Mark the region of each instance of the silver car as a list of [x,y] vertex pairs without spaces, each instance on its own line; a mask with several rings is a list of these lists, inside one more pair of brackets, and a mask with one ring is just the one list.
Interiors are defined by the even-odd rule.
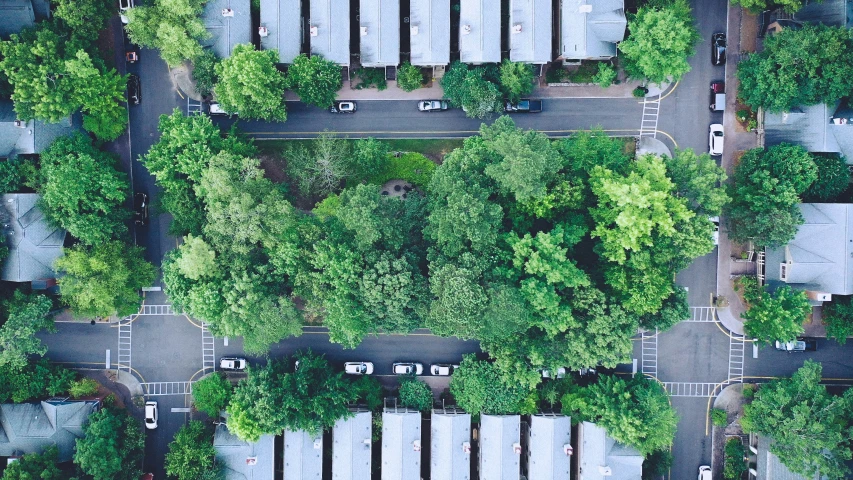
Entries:
[[355,375],[368,375],[372,374],[374,370],[374,366],[372,362],[345,362],[345,373]]
[[438,376],[451,376],[455,369],[459,367],[458,365],[446,364],[432,364],[430,367],[430,371],[431,375]]
[[393,364],[393,373],[396,375],[421,375],[423,372],[423,364],[419,363],[411,362],[397,362]]

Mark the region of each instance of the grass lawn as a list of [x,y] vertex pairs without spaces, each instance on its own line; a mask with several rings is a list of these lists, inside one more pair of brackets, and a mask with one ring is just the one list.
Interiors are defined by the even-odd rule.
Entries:
[[[446,154],[456,148],[461,147],[463,139],[379,139],[389,145],[392,151],[416,152],[421,153],[429,157],[440,159]],[[255,143],[262,152],[279,153],[288,145],[308,144],[312,140],[259,140]]]

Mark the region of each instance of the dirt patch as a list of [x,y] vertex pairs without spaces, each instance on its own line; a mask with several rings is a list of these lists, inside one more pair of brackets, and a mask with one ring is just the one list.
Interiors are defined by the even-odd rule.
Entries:
[[286,181],[287,177],[284,170],[285,164],[284,160],[278,155],[270,153],[263,153],[259,156],[261,168],[265,171],[265,177],[276,183],[282,183]]

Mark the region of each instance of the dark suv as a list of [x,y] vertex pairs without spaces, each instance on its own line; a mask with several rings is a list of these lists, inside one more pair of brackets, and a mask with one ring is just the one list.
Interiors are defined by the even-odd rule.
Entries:
[[141,84],[140,79],[136,74],[131,74],[128,79],[127,87],[129,103],[133,105],[139,105],[141,102]]
[[726,37],[725,33],[716,33],[712,35],[712,64],[717,66],[726,64]]
[[145,193],[137,192],[134,196],[134,203],[133,207],[134,221],[135,225],[143,226],[147,225],[149,216],[148,211],[148,198]]

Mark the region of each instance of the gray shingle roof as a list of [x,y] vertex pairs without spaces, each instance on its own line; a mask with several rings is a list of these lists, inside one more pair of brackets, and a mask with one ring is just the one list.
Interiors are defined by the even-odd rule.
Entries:
[[550,0],[510,0],[510,7],[509,37],[510,43],[510,60],[517,62],[523,62],[537,64],[543,64],[551,61],[552,21],[552,4]]
[[261,0],[260,11],[260,25],[267,28],[268,34],[265,38],[260,36],[261,48],[265,50],[277,49],[279,54],[279,63],[292,63],[293,59],[301,53],[302,33],[301,0]]
[[360,0],[360,10],[359,14],[360,28],[360,44],[361,64],[365,67],[375,67],[398,66],[400,56],[400,0]]
[[19,127],[14,124],[17,119],[12,100],[0,100],[0,158],[14,158],[19,155],[39,153],[45,149],[59,137],[68,135],[81,130],[82,117],[79,112],[56,123],[47,123],[40,121],[26,121]]
[[0,404],[0,424],[2,431],[0,438],[0,456],[8,456],[42,452],[47,446],[56,445],[59,451],[59,462],[71,461],[77,438],[83,437],[82,426],[95,409],[97,402],[85,401],[73,401],[63,402],[47,401],[38,403],[8,404]]
[[382,480],[421,480],[421,413],[416,410],[408,410],[404,408],[386,408],[382,415],[382,465],[381,472]]
[[1,280],[16,282],[28,282],[39,279],[55,278],[54,261],[62,255],[62,247],[66,233],[63,229],[51,226],[38,206],[39,194],[26,193],[28,194],[4,194],[2,198],[3,204],[0,208],[0,225],[10,225],[2,229],[9,249],[9,257],[3,262]]
[[216,426],[213,445],[216,452],[216,461],[224,466],[225,480],[273,480],[275,476],[275,450],[274,445],[275,437],[271,435],[262,435],[258,442],[251,443],[241,440],[230,432],[225,424],[220,424]]
[[349,0],[311,0],[310,5],[310,15],[309,34],[312,54],[318,55],[344,66],[350,66],[350,7]]
[[[208,32],[211,34],[210,38],[203,40],[201,45],[211,48],[218,58],[228,58],[237,44],[252,44],[252,26],[250,10],[250,0],[209,0],[205,5],[202,15],[202,19]],[[222,11],[229,7],[233,12],[233,16],[224,16]]]
[[370,412],[355,412],[353,417],[338,420],[333,429],[333,447],[332,480],[354,480],[369,479],[371,475],[372,417]]
[[480,480],[518,480],[520,476],[520,454],[515,451],[514,444],[520,444],[520,415],[487,415],[483,414],[480,420],[480,435],[479,466]]
[[501,62],[501,0],[462,0],[460,8],[460,28],[459,32],[460,38],[459,43],[461,62],[471,64],[496,63]]
[[571,422],[570,417],[559,415],[532,415],[528,436],[528,472],[527,477],[531,479],[552,480],[564,480],[569,478],[570,465],[571,457],[565,454],[564,446],[570,444],[571,436]]
[[409,26],[410,30],[411,64],[418,66],[447,65],[450,60],[450,0],[411,0],[410,7],[410,21]]
[[[627,480],[642,480],[642,465],[644,458],[641,454],[631,447],[619,443],[607,435],[604,429],[590,422],[584,422],[579,426],[578,453],[577,451],[580,475],[578,480],[610,480],[614,479]],[[609,467],[611,475],[607,476],[602,473],[602,467]]]
[[[469,480],[471,467],[470,451],[471,435],[471,418],[470,414],[458,411],[433,410],[431,417],[431,480]],[[467,442],[469,448],[467,452],[462,447]]]
[[787,112],[777,113],[766,113],[765,118],[765,145],[770,146],[777,145],[781,143],[789,143],[804,146],[809,152],[838,153],[845,157],[848,164],[853,164],[853,116],[845,100],[831,105],[821,104],[794,108]]
[[322,433],[317,434],[311,434],[305,431],[298,431],[284,430],[284,479],[317,480],[322,479],[323,448]]
[[769,451],[771,441],[768,437],[759,436],[758,440],[757,471],[757,480],[822,480],[826,478],[816,474],[812,477],[805,477],[801,475],[793,473],[781,462],[777,456]]
[[617,54],[616,44],[624,39],[627,22],[625,15],[623,0],[562,0],[560,21],[561,27],[561,41],[560,54],[563,58],[572,60],[593,59],[609,59]]
[[812,1],[809,2],[793,15],[793,19],[801,22],[812,23],[822,23],[828,26],[834,26],[839,27],[844,26],[849,27],[853,26],[853,1],[849,0],[822,0],[822,2]]
[[34,25],[36,20],[32,2],[31,0],[0,0],[0,39],[8,39],[11,34],[19,33],[23,29]]

